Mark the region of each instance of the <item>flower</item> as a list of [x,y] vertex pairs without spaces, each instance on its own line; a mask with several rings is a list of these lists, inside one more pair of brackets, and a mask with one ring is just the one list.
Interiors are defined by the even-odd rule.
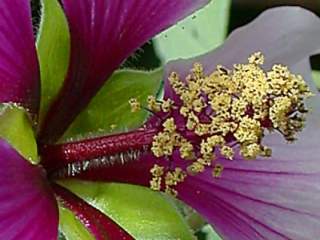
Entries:
[[[155,190],[162,190],[174,195],[195,209],[208,220],[223,239],[237,240],[258,239],[317,239],[320,235],[320,211],[318,202],[320,198],[319,129],[320,97],[312,82],[309,57],[320,52],[320,47],[316,40],[320,37],[320,20],[312,12],[296,7],[281,7],[266,11],[250,24],[235,31],[222,46],[210,53],[191,59],[173,61],[166,66],[164,101],[158,102],[150,97],[148,107],[154,114],[142,129],[110,137],[110,144],[122,138],[128,141],[112,152],[139,151],[141,155],[134,161],[96,168],[88,163],[88,167],[74,177],[86,180],[121,182],[148,186]],[[57,155],[63,159],[73,158],[68,152],[75,150],[80,143],[72,143],[64,148],[63,154]],[[309,113],[304,117],[306,110],[301,100],[306,102]],[[207,153],[211,153],[211,162],[205,158]],[[214,121],[219,115],[223,121]],[[308,86],[302,82],[303,76]],[[310,97],[309,88],[314,96]],[[86,156],[91,156],[88,149]],[[202,94],[197,94],[200,88]],[[212,122],[216,124],[204,125]]]
[[[40,93],[39,68],[34,41],[31,21],[30,0],[3,0],[0,4],[0,67],[1,82],[0,87],[0,101],[5,106],[3,112],[22,107],[28,110],[33,120],[33,126],[39,133],[37,138],[38,148],[42,149],[45,144],[55,142],[67,128],[75,117],[89,102],[106,80],[133,51],[157,33],[206,4],[206,0],[194,1],[190,0],[172,1],[141,1],[121,0],[117,1],[99,0],[83,0],[79,1],[63,0],[62,4],[69,23],[71,38],[71,55],[68,73],[58,97],[52,104],[40,127],[37,123],[39,115]],[[49,180],[46,175],[46,170],[40,165],[33,165],[26,160],[3,138],[0,142],[0,166],[0,216],[1,220],[0,239],[57,239],[58,231],[58,222],[57,201],[55,197],[71,210],[84,222],[91,233],[98,239],[121,239],[133,239],[109,218],[83,201],[67,190]]]

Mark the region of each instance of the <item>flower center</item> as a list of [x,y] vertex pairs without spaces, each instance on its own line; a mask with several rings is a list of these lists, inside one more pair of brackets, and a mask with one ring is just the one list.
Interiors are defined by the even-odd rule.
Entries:
[[[178,158],[187,161],[187,167],[171,169],[155,164],[151,171],[153,177],[149,184],[153,190],[160,190],[164,184],[166,193],[176,194],[173,187],[184,180],[188,175],[194,175],[202,172],[213,165],[213,177],[220,177],[223,165],[213,163],[217,157],[224,157],[232,161],[237,154],[246,159],[255,159],[259,156],[268,157],[272,156],[272,149],[261,144],[266,132],[278,131],[289,143],[293,141],[297,133],[302,130],[305,120],[304,115],[307,111],[303,100],[312,95],[302,76],[293,74],[289,71],[288,67],[281,65],[274,65],[270,71],[266,71],[261,67],[264,62],[264,56],[258,51],[250,56],[247,63],[234,65],[232,70],[219,65],[216,70],[208,75],[204,73],[203,66],[199,63],[195,63],[189,74],[185,79],[181,79],[177,73],[172,72],[168,79],[173,95],[163,101],[157,101],[152,95],[148,99],[148,110],[154,112],[161,120],[159,126],[159,132],[154,136],[151,149],[154,156],[170,162]],[[129,101],[133,112],[140,110],[141,105],[135,98]]]
[[[294,141],[297,133],[302,130],[305,122],[305,115],[308,111],[304,104],[304,100],[312,95],[302,76],[293,74],[289,71],[288,67],[281,65],[274,65],[270,71],[266,71],[261,67],[264,62],[264,56],[258,52],[250,56],[247,63],[234,65],[233,69],[228,69],[222,66],[217,66],[214,72],[207,74],[201,64],[195,63],[188,76],[182,80],[176,72],[171,73],[169,77],[169,84],[164,93],[172,93],[161,102],[151,95],[147,98],[147,106],[142,106],[136,98],[129,101],[133,112],[144,110],[154,113],[144,127],[135,131],[63,144],[44,146],[41,153],[42,157],[42,163],[53,179],[60,178],[81,176],[85,172],[93,174],[107,168],[115,169],[120,168],[121,174],[110,172],[102,178],[113,181],[113,177],[125,182],[138,182],[148,186],[148,180],[150,188],[157,191],[162,190],[173,195],[177,195],[176,186],[188,177],[203,173],[206,169],[211,171],[214,178],[220,177],[223,172],[223,166],[218,159],[236,160],[240,158],[253,160],[259,157],[270,157],[273,150],[263,144],[263,139],[268,132],[278,132],[289,142]],[[127,166],[131,167],[140,159],[145,161],[145,169],[135,165],[132,169],[121,173]],[[129,176],[131,170],[137,173],[134,177]]]

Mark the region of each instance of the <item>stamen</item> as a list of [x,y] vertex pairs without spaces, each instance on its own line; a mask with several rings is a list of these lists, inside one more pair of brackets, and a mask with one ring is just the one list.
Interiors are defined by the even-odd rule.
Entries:
[[221,177],[222,173],[224,167],[220,164],[216,164],[214,168],[212,173],[214,178],[218,178]]
[[180,168],[175,168],[175,170],[174,171],[170,171],[166,173],[165,180],[165,185],[166,187],[165,192],[171,195],[175,196],[177,195],[177,191],[172,187],[176,186],[179,183],[183,182],[186,176],[187,176],[185,172]]
[[158,102],[157,101],[155,97],[153,96],[148,96],[147,102],[148,110],[149,108],[152,112],[156,112],[155,113],[160,111],[161,109],[161,104]]
[[[233,160],[235,155],[240,155],[244,158],[253,160],[259,157],[268,157],[272,156],[272,150],[262,144],[265,134],[274,130],[279,131],[288,142],[295,139],[297,133],[304,127],[306,108],[303,101],[312,95],[302,76],[293,74],[289,71],[288,67],[278,64],[273,66],[270,71],[265,71],[261,66],[265,60],[262,52],[256,52],[249,57],[247,63],[234,65],[233,69],[228,69],[220,65],[210,74],[206,75],[203,66],[199,63],[195,63],[189,74],[185,79],[181,79],[178,73],[172,72],[168,79],[171,86],[179,102],[169,98],[160,103],[152,97],[148,97],[148,107],[157,111],[164,119],[158,127],[158,133],[154,136],[151,150],[155,157],[169,159],[173,162],[177,159],[177,153],[179,153],[180,160],[187,160],[185,167],[174,170],[156,165],[151,171],[154,178],[150,181],[152,189],[157,190],[161,189],[167,192],[175,194],[174,187],[185,179],[186,175],[194,175],[203,172],[206,168],[211,167],[217,157]],[[223,169],[222,164],[215,164],[213,168],[213,177],[220,177]],[[157,173],[160,167],[161,169],[161,176]],[[137,108],[133,100],[133,108]]]
[[230,160],[233,160],[234,152],[234,150],[230,147],[225,145],[225,146],[222,147],[220,151],[221,155],[225,157]]
[[162,177],[164,173],[164,167],[158,166],[159,165],[154,165],[154,166],[150,171],[153,177],[151,181],[150,182],[150,187],[152,190],[159,191],[161,190],[161,187]]
[[166,113],[171,111],[171,110],[174,106],[174,101],[170,100],[172,99],[166,99],[168,100],[164,100],[161,105],[161,107],[162,111]]
[[139,101],[135,98],[133,98],[129,100],[129,103],[131,107],[131,111],[133,112],[137,112],[141,110],[141,105]]

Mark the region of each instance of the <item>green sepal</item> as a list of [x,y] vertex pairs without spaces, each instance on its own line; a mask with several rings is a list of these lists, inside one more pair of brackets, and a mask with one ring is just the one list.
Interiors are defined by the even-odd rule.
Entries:
[[37,38],[37,50],[39,59],[41,80],[41,95],[40,118],[40,123],[50,107],[50,105],[57,95],[62,86],[69,66],[70,50],[70,35],[67,20],[61,7],[57,0],[41,0],[42,4],[42,10],[40,28]]
[[140,111],[132,114],[129,103],[128,103],[131,98],[136,98],[140,101],[142,105],[146,105],[146,100],[149,95],[156,95],[159,90],[161,85],[163,72],[161,68],[155,71],[149,72],[130,70],[121,70],[113,74],[111,78],[107,81],[103,87],[92,100],[86,109],[84,109],[71,125],[61,140],[65,141],[112,133],[127,131],[141,126],[145,121],[148,114],[146,111]]
[[27,111],[22,108],[15,105],[9,104],[0,104],[0,137],[5,140],[15,148],[23,157],[29,161],[34,164],[38,164],[39,160],[37,150],[37,145],[33,129],[33,126],[28,114]]
[[71,211],[61,206],[59,206],[59,222],[60,230],[63,234],[66,240],[80,240],[78,239],[85,240],[95,240],[94,238],[84,226],[76,217]]
[[116,183],[112,183],[88,182],[76,180],[67,180],[60,183],[67,188],[90,204],[104,213],[116,222],[137,240],[147,240],[151,239],[164,240],[174,240],[178,239],[191,240],[195,239],[193,233],[175,205],[162,194],[143,187],[132,185]]
[[227,34],[229,19],[229,15],[231,3],[231,0],[215,0],[210,2],[207,6],[185,19],[166,31],[163,32],[153,39],[156,52],[164,64],[165,63],[173,59],[184,58],[189,58],[206,53],[212,50],[221,44],[222,44]]

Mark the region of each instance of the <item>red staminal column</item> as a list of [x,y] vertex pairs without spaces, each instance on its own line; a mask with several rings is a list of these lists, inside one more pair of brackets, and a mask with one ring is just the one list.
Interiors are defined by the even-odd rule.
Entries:
[[135,131],[124,133],[101,137],[83,140],[69,143],[53,145],[46,145],[41,149],[42,163],[48,172],[52,172],[53,171],[61,168],[69,164],[98,158],[132,150],[140,150],[151,145],[153,138],[157,131],[158,130],[153,129],[149,130],[140,129]]

